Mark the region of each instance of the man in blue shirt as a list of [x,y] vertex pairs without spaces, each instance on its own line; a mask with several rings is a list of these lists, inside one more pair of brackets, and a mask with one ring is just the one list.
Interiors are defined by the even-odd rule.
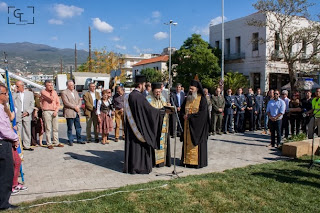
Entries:
[[268,145],[268,147],[273,146],[271,147],[275,147],[275,132],[277,132],[277,147],[279,147],[281,142],[281,127],[282,119],[286,109],[286,105],[284,101],[279,98],[280,92],[277,90],[275,90],[274,93],[274,99],[269,101],[268,105],[267,106],[267,113],[269,118],[271,134],[271,144]]

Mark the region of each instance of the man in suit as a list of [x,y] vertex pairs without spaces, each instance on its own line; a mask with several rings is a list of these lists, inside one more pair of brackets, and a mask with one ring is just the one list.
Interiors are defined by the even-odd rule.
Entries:
[[145,86],[146,89],[144,90],[142,94],[146,97],[146,96],[150,95],[148,94],[152,92],[151,89],[151,83],[149,82],[147,82]]
[[261,90],[262,89],[258,88],[256,93],[255,100],[255,120],[257,125],[256,128],[257,130],[261,130],[261,121],[263,112],[264,98],[261,94]]
[[232,122],[233,122],[234,112],[235,108],[236,110],[235,100],[234,96],[232,94],[232,90],[229,88],[225,97],[225,101],[224,116],[224,134],[227,134],[227,131],[229,131],[229,133],[233,133]]
[[13,94],[14,105],[16,109],[16,115],[17,129],[22,140],[23,148],[25,150],[33,151],[34,150],[30,147],[31,141],[31,122],[32,118],[31,118],[33,110],[34,110],[34,97],[33,93],[24,89],[24,83],[21,81],[17,81],[16,84],[17,92]]
[[249,87],[248,92],[246,99],[247,98],[246,102],[247,102],[246,114],[246,118],[244,122],[244,131],[245,129],[246,120],[250,121],[249,122],[249,131],[254,131],[255,129],[255,127],[254,122],[255,124],[254,115],[256,106],[254,93],[252,88],[250,88]]
[[94,128],[95,142],[98,143],[99,143],[99,138],[97,128],[98,122],[98,118],[96,112],[98,99],[99,101],[101,98],[99,92],[95,91],[96,86],[95,85],[94,83],[90,83],[89,86],[89,91],[84,94],[83,98],[85,102],[85,108],[84,113],[86,117],[86,125],[87,141],[88,143],[91,142],[91,131],[92,123]]
[[81,144],[85,144],[85,143],[82,139],[81,134],[80,113],[81,105],[82,103],[77,91],[74,88],[74,83],[72,80],[68,80],[67,83],[67,89],[62,92],[61,96],[63,103],[64,106],[63,111],[64,117],[66,118],[67,122],[67,128],[68,128],[67,132],[69,144],[71,146],[73,146],[73,140],[74,140],[72,132],[72,127],[74,124],[76,132],[77,142]]
[[[172,93],[171,98],[172,96],[172,100],[170,101],[172,106],[174,105],[177,107],[177,111],[178,115],[180,121],[182,121],[183,117],[182,117],[180,112],[181,108],[182,103],[183,104],[185,98],[185,94],[181,89],[182,86],[179,82],[176,86],[176,92]],[[172,135],[173,135],[177,127],[177,119],[175,114],[172,114],[172,125],[169,126],[172,126]],[[180,131],[179,126],[177,130],[177,135],[180,136]]]
[[222,134],[221,129],[222,127],[223,113],[225,106],[225,99],[221,94],[221,90],[218,86],[216,89],[216,93],[213,97],[212,95],[212,122],[212,133],[213,135],[217,134],[220,135]]
[[236,132],[238,132],[243,133],[245,130],[245,123],[244,125],[245,119],[245,111],[247,106],[246,97],[241,93],[243,92],[242,88],[239,88],[238,91],[237,95],[235,97],[235,104],[237,107],[236,118],[234,127]]

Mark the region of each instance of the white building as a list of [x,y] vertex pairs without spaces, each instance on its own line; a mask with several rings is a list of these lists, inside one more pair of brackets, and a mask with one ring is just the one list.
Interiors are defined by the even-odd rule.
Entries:
[[136,56],[125,54],[120,57],[123,59],[123,63],[121,69],[125,71],[127,80],[127,82],[132,82],[133,77],[132,71],[133,65],[141,61],[142,60],[146,59],[150,59],[150,58],[158,56],[157,54],[141,54],[138,56]]
[[[283,61],[283,57],[281,49],[277,40],[277,33],[271,30],[267,27],[248,26],[248,22],[254,20],[267,21],[267,15],[260,13],[255,13],[248,16],[227,22],[224,24],[225,34],[224,39],[225,61],[225,72],[232,71],[242,73],[249,78],[251,87],[255,89],[260,88],[264,91],[268,91],[269,89],[279,89],[289,82],[289,78],[287,64]],[[221,48],[221,24],[209,27],[209,41],[211,46]],[[307,19],[300,17],[296,17],[295,22],[292,26],[298,28],[308,26],[309,22]],[[297,44],[292,48],[292,52],[301,50],[302,41],[301,44]],[[313,50],[312,45],[305,46],[304,54],[309,54],[307,53]],[[303,64],[296,64],[296,70],[298,71],[302,70],[301,65]],[[271,20],[274,18],[271,13]],[[303,54],[300,55],[303,59]]]
[[134,64],[132,69],[133,77],[136,75],[141,73],[141,70],[148,68],[150,68],[161,71],[162,73],[168,70],[167,64],[169,57],[168,55],[164,55],[156,57],[150,59],[146,59]]

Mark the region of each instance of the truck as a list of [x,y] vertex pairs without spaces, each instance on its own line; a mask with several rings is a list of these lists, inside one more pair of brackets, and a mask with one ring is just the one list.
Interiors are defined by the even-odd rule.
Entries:
[[76,89],[77,91],[81,91],[83,92],[88,90],[89,88],[89,84],[91,83],[95,83],[97,91],[100,91],[101,93],[101,90],[109,89],[110,77],[110,75],[108,74],[102,73],[82,72],[73,72],[73,74],[75,82]]
[[[98,91],[103,89],[107,89],[109,88],[110,76],[109,74],[100,73],[84,72],[73,72],[73,76],[75,84],[75,88],[79,93],[84,92],[88,90],[89,88],[89,84],[92,82],[96,84],[96,87]],[[65,74],[58,74],[56,80],[56,89],[58,93],[61,93],[65,88],[66,90],[67,75]]]
[[58,74],[56,78],[56,90],[59,95],[63,90],[67,89],[66,83],[67,81],[67,75],[65,74]]

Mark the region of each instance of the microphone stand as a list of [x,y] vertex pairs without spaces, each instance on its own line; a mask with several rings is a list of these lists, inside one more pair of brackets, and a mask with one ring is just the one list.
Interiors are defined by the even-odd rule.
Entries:
[[[312,149],[311,158],[309,166],[309,170],[310,169],[314,166],[316,165],[314,164],[320,164],[320,160],[314,160],[314,134],[315,128],[316,124],[315,126],[316,116],[315,118],[316,112],[317,114],[320,110],[319,108],[314,114],[313,112],[314,126],[313,124],[312,137]],[[318,128],[320,128],[319,126]]]
[[[173,171],[171,173],[163,174],[158,174],[155,176],[169,176],[173,178],[180,178],[178,174],[182,173],[184,171],[177,172],[176,169],[176,144],[177,132],[177,128],[175,128],[174,131],[174,164],[173,162],[174,166]],[[180,129],[181,133],[183,133],[183,131],[181,123],[178,115],[177,108],[173,101],[173,99],[174,98],[170,97],[172,104],[173,102],[174,109],[174,113],[176,117],[178,125]]]

